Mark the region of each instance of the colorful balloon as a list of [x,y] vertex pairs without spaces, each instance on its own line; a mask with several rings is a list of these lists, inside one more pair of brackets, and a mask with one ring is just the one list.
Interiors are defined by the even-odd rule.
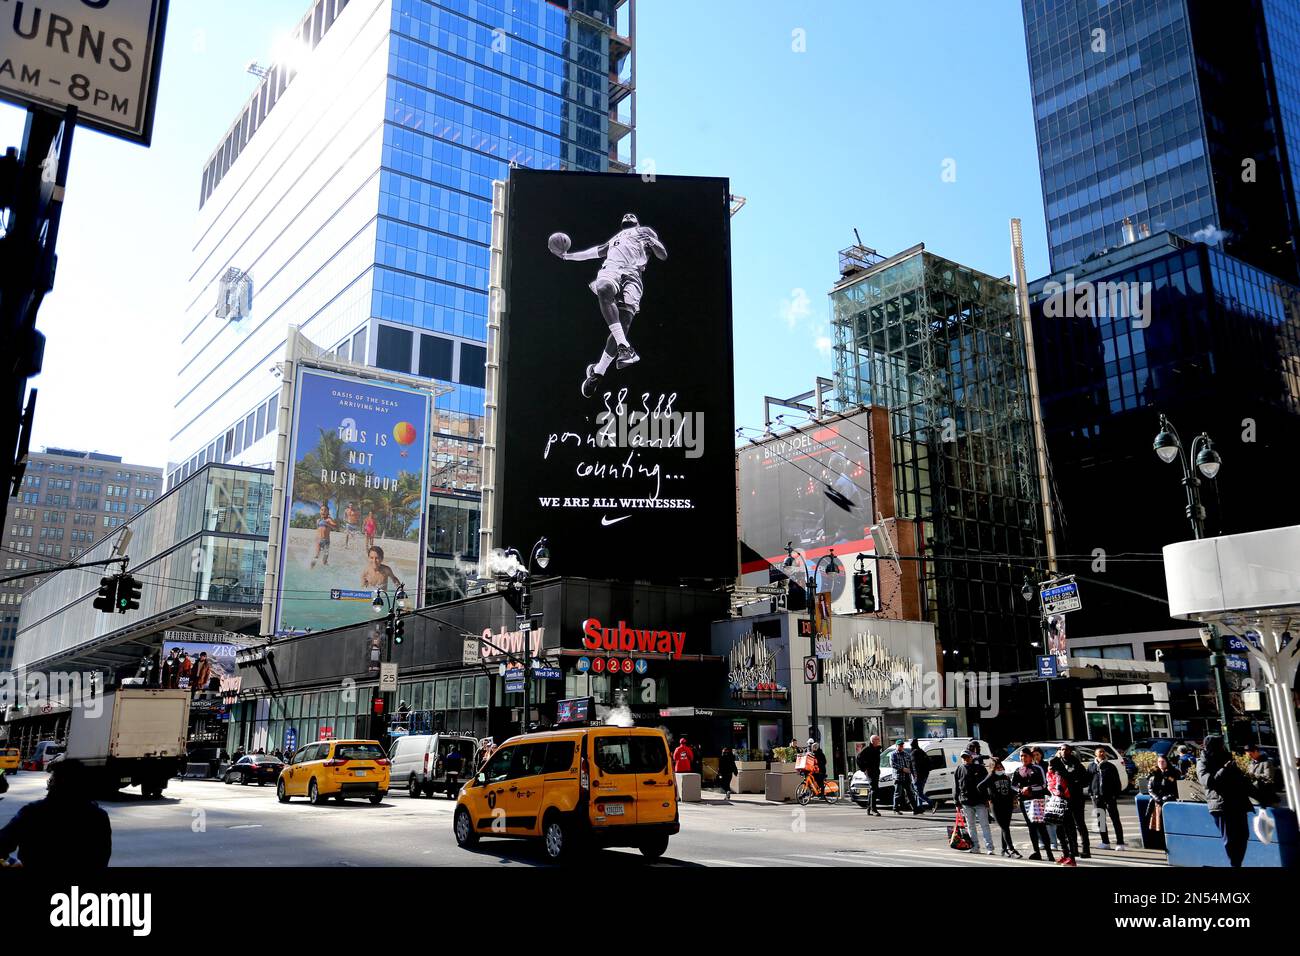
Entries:
[[393,437],[399,444],[404,446],[412,444],[416,439],[417,432],[415,427],[412,423],[403,421],[398,423],[393,430]]

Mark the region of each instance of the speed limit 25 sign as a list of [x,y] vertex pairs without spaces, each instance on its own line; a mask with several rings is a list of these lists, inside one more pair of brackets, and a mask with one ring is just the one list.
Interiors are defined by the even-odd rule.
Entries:
[[22,106],[43,107],[61,113],[71,106],[78,110],[77,124],[148,146],[150,141],[169,0],[0,0],[0,97]]

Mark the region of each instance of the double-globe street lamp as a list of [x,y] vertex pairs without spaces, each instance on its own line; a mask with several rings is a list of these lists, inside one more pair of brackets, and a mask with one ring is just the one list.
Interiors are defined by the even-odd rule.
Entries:
[[531,578],[534,565],[544,572],[551,560],[547,539],[544,535],[535,543],[526,562],[515,548],[505,549],[504,558],[513,559],[513,570],[496,575],[521,590],[521,631],[523,639],[522,658],[524,700],[520,723],[520,734],[528,733],[528,721],[531,704],[532,619],[531,614]]
[[[843,569],[832,548],[827,553],[816,561],[809,582],[811,586],[810,620],[815,622],[817,614],[816,602],[818,598],[817,582],[820,574],[822,562],[828,562],[825,573],[829,575],[842,573]],[[816,682],[810,686],[810,737],[820,743],[821,739],[818,721],[818,690]],[[802,568],[807,575],[808,559],[802,550],[793,547],[793,542],[789,541],[785,547],[786,555],[782,566],[786,571],[788,588],[790,576],[789,572],[795,565],[795,553],[799,554]],[[815,626],[811,628],[810,641],[814,659],[816,656],[816,648],[817,630]],[[820,672],[821,663],[818,667]],[[829,606],[827,610],[829,616]]]
[[[1194,439],[1190,451],[1185,449],[1177,431],[1165,415],[1160,414],[1160,430],[1153,443],[1153,449],[1163,463],[1170,464],[1177,460],[1181,466],[1183,475],[1182,480],[1186,495],[1186,514],[1191,523],[1195,539],[1204,538],[1206,513],[1200,497],[1201,477],[1214,481],[1221,468],[1222,461],[1207,433],[1203,432]],[[1225,744],[1231,749],[1231,734],[1227,711],[1228,696],[1227,691],[1225,646],[1223,638],[1212,624],[1202,635],[1202,642],[1210,652],[1210,664],[1214,675],[1218,708]],[[1189,462],[1194,462],[1194,469]]]

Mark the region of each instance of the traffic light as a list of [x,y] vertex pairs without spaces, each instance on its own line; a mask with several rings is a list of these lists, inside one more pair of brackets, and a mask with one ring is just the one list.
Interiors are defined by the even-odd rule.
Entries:
[[853,579],[853,587],[855,610],[860,613],[869,613],[875,611],[875,598],[872,578],[869,571],[854,572]]
[[114,577],[103,577],[101,581],[97,596],[93,603],[94,608],[104,613],[113,613],[116,609],[116,602],[118,579]]
[[140,608],[139,600],[141,593],[141,584],[129,574],[121,574],[118,579],[117,585],[116,608],[121,613],[125,613],[129,610],[135,610]]
[[394,643],[400,645],[404,640],[405,623],[402,618],[398,617],[394,619],[392,626]]

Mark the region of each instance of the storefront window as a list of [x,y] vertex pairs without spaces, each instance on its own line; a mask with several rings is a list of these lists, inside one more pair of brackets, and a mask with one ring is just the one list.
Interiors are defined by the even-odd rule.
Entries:
[[1130,715],[1132,730],[1132,736],[1134,740],[1146,738],[1151,736],[1151,731],[1149,719],[1149,715],[1144,713],[1135,713]]
[[475,694],[474,696],[475,706],[479,708],[487,708],[489,701],[489,688],[488,679],[485,675],[474,678],[475,684]]
[[449,683],[447,709],[452,710],[458,709],[461,703],[460,684],[460,679],[452,679]]
[[447,705],[447,680],[440,680],[435,682],[433,709],[440,711],[445,710]]

